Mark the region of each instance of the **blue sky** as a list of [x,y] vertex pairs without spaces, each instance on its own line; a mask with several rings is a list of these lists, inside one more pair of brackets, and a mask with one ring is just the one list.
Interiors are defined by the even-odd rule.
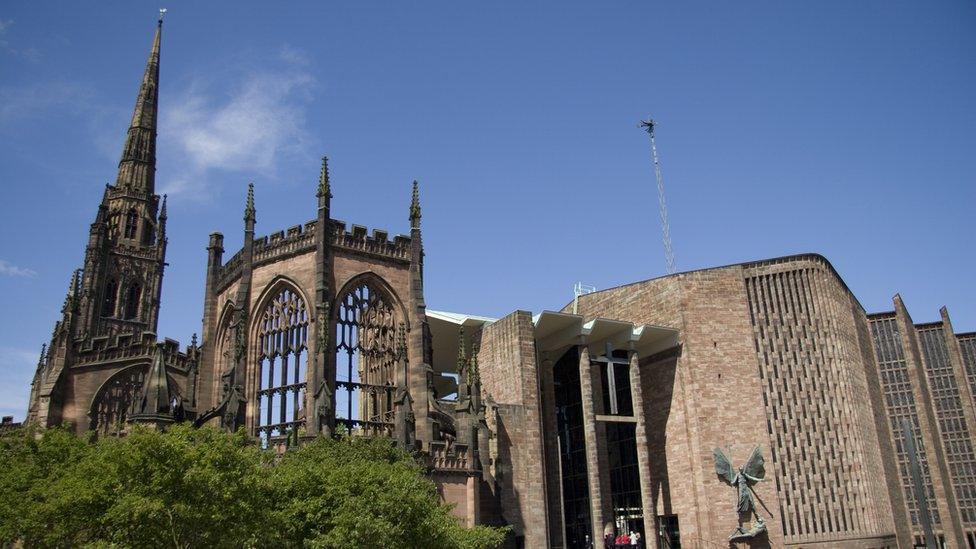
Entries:
[[[948,305],[957,331],[976,331],[976,295],[973,291],[976,178],[976,5],[971,2],[785,2],[283,3],[169,2],[162,47],[157,191],[170,193],[169,250],[160,333],[185,342],[200,329],[207,235],[216,229],[225,233],[228,256],[240,246],[245,183],[255,181],[260,234],[312,220],[319,156],[329,154],[334,186],[333,215],[348,222],[405,233],[411,180],[422,182],[428,306],[497,317],[517,308],[536,311],[564,306],[576,280],[604,288],[665,273],[648,139],[636,126],[650,112],[656,121],[678,268],[686,270],[811,251],[828,256],[868,311],[890,310],[893,294],[900,291],[917,322],[937,320],[939,306]],[[117,1],[92,3],[4,2],[0,8],[0,303],[0,413],[22,417],[37,354],[59,314],[70,273],[82,260],[85,239],[105,182],[112,181],[154,28],[157,4]]]

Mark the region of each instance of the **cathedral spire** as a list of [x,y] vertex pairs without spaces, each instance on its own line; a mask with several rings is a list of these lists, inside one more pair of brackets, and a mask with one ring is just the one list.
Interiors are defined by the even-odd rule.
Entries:
[[162,20],[160,16],[155,34],[152,47],[141,84],[119,165],[116,186],[147,194],[154,194],[156,150],[156,137],[158,102],[160,51]]

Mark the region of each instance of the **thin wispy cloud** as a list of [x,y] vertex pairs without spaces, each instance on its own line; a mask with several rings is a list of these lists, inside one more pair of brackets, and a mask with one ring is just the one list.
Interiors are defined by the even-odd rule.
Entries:
[[285,48],[267,66],[242,69],[228,81],[222,78],[219,82],[197,78],[184,92],[177,92],[173,106],[161,112],[160,139],[172,146],[174,154],[181,158],[182,171],[163,183],[162,191],[171,195],[206,198],[210,190],[207,175],[215,171],[236,172],[273,176],[279,163],[288,158],[305,155],[309,147],[310,135],[306,127],[306,110],[316,83],[308,69],[304,53],[293,48]]
[[16,266],[4,260],[0,260],[0,275],[14,277],[32,278],[37,275],[36,271],[29,269]]
[[0,19],[0,52],[4,53],[30,61],[36,61],[40,59],[41,55],[40,51],[33,47],[20,48],[12,46],[7,37],[7,32],[14,24],[14,20],[6,20]]

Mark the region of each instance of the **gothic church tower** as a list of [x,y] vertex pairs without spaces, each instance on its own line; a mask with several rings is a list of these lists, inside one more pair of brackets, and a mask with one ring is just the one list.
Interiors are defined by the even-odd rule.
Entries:
[[165,197],[160,208],[160,197],[155,194],[156,135],[158,106],[160,45],[162,25],[161,19],[158,24],[119,165],[115,184],[107,186],[90,233],[86,251],[80,290],[80,318],[73,331],[76,337],[94,336],[143,331],[156,332],[166,248],[165,226],[166,220]]
[[[101,426],[104,430],[124,422],[135,394],[140,391],[150,362],[158,360],[157,353],[167,353],[166,365],[187,360],[172,341],[157,350],[155,342],[166,248],[166,199],[155,194],[156,148],[162,18],[158,22],[119,164],[115,183],[107,185],[90,229],[82,268],[74,272],[62,312],[62,318],[56,323],[51,342],[37,367],[27,419],[45,426],[66,422],[74,424],[78,431]],[[126,375],[112,377],[128,369]]]

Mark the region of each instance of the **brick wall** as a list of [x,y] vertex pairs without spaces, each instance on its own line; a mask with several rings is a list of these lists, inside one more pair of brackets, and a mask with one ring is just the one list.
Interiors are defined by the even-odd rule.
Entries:
[[739,465],[759,443],[767,460],[767,481],[755,486],[760,514],[768,521],[770,545],[822,543],[879,547],[895,543],[887,476],[882,462],[874,406],[879,394],[873,394],[867,368],[873,366],[861,309],[829,264],[817,255],[698,271],[632,284],[580,297],[578,309],[586,318],[601,317],[679,328],[679,355],[642,364],[654,501],[657,514],[678,514],[683,543],[701,547],[723,540],[738,523],[733,506],[734,492],[715,475],[711,449],[720,446]]
[[524,311],[517,311],[485,327],[474,337],[483,389],[498,405],[497,430],[499,499],[503,517],[513,528],[515,536],[524,536],[525,547],[546,547],[548,526],[543,443],[539,399],[540,391],[531,315]]

